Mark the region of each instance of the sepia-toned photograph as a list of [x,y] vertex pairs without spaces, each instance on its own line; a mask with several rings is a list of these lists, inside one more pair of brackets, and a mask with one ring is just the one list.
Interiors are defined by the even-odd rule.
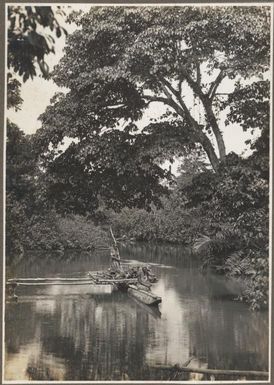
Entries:
[[175,383],[270,382],[271,280],[271,205],[272,115],[273,3],[142,4],[40,3],[5,3],[5,114],[4,130],[4,220],[2,383],[143,382]]

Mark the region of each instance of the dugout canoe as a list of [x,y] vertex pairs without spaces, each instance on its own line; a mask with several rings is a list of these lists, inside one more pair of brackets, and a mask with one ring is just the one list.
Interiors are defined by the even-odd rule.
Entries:
[[162,298],[149,291],[142,290],[132,285],[128,285],[128,294],[135,298],[141,302],[147,305],[152,306],[156,306],[160,303],[162,302]]
[[93,280],[95,284],[109,284],[115,286],[118,290],[128,292],[129,296],[130,295],[139,301],[147,305],[151,306],[155,306],[162,302],[162,298],[149,291],[143,290],[136,286],[138,282],[138,278],[110,278],[106,277],[106,272],[89,272],[89,277]]

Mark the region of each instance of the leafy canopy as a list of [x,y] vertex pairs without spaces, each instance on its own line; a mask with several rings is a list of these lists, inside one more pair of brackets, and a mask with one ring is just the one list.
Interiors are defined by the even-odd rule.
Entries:
[[[116,183],[130,170],[131,174],[138,171],[130,168],[131,160],[138,160],[145,178],[157,169],[155,181],[165,176],[158,167],[159,162],[177,155],[185,155],[200,148],[207,155],[212,167],[216,172],[220,161],[225,161],[226,151],[218,112],[226,108],[228,122],[238,121],[245,129],[254,127],[255,121],[261,129],[261,122],[250,115],[246,121],[246,109],[241,102],[240,96],[246,86],[242,81],[261,75],[269,69],[270,47],[270,7],[253,6],[245,7],[236,6],[220,7],[123,7],[91,7],[87,14],[74,15],[70,18],[81,27],[68,37],[65,54],[52,74],[56,84],[69,90],[66,94],[56,96],[41,118],[43,126],[38,134],[39,142],[45,153],[51,144],[53,163],[60,161],[57,154],[60,143],[67,137],[74,139],[74,143],[65,152],[66,161],[77,157],[86,173],[100,175],[113,173]],[[262,80],[245,91],[245,100],[264,103],[269,87],[268,83]],[[218,94],[219,87],[226,78],[235,83],[234,91],[225,99]],[[110,147],[111,157],[105,161],[99,149],[107,147],[107,143],[113,143]],[[116,153],[134,153],[132,159],[127,155],[122,162],[123,167],[118,166]],[[154,114],[153,104],[163,111],[160,117]],[[144,113],[150,118],[149,123],[143,128]],[[198,117],[192,102],[198,104],[200,112]],[[230,103],[224,104],[229,100],[235,109],[230,110]],[[262,99],[258,89],[265,92]],[[144,169],[150,171],[144,174]]]

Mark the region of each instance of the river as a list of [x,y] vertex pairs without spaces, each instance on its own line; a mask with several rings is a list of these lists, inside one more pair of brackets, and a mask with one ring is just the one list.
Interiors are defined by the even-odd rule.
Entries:
[[[268,370],[268,312],[251,312],[246,304],[232,300],[240,290],[238,286],[224,277],[209,273],[203,274],[199,269],[199,263],[186,248],[178,246],[138,244],[121,249],[121,256],[129,265],[144,261],[150,263],[159,280],[153,287],[153,291],[163,298],[159,309],[152,309],[123,293],[117,292],[110,293],[109,289],[91,290],[89,286],[73,286],[30,287],[17,289],[18,302],[6,301],[5,330],[5,380],[55,380],[59,381],[104,380],[156,380],[165,379],[162,371],[149,370],[150,367],[158,364],[165,365],[184,364],[191,356],[193,365],[217,369]],[[27,262],[21,261],[10,274],[17,277],[84,277],[88,271],[104,269],[109,266],[109,257],[102,252],[95,255],[74,251],[58,257],[52,254],[30,253]]]

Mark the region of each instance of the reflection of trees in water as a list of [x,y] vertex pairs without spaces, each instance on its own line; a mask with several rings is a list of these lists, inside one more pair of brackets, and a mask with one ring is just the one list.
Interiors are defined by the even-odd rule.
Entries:
[[7,353],[17,353],[20,351],[20,347],[29,343],[33,338],[35,334],[36,326],[36,316],[33,315],[33,307],[31,303],[7,303],[5,307],[5,347]]
[[[217,301],[211,302],[203,297],[199,300],[182,302],[166,278],[161,289],[166,294],[162,307],[162,319],[155,318],[136,303],[121,293],[111,295],[83,297],[75,297],[67,299],[61,297],[40,303],[25,303],[11,304],[7,305],[6,344],[7,352],[11,354],[29,351],[29,358],[26,369],[31,379],[53,379],[61,376],[65,379],[74,380],[93,380],[122,379],[122,373],[127,373],[130,379],[147,379],[146,363],[167,363],[172,365],[178,362],[182,363],[190,356],[195,356],[198,360],[207,362],[209,368],[267,370],[267,335],[262,327],[263,313],[252,313],[239,303]],[[31,343],[41,344],[41,350],[36,352]],[[153,372],[153,379],[160,379],[160,373]],[[181,284],[185,287],[190,283],[187,279]],[[267,330],[267,318],[265,314],[264,323]],[[248,316],[249,322],[245,322]]]
[[[189,327],[191,347],[190,354],[208,363],[208,367],[220,369],[257,370],[267,370],[268,364],[268,336],[265,332],[268,328],[267,315],[262,323],[263,314],[253,313],[248,310],[248,308],[239,303],[228,301],[225,307],[222,301],[206,301],[197,303],[193,302],[190,307]],[[236,310],[237,306],[239,311]]]
[[[87,297],[83,298],[76,297],[72,299],[58,298],[52,300],[54,307],[54,312],[40,312],[34,303],[14,304],[8,308],[9,319],[13,320],[6,329],[7,342],[7,351],[11,354],[18,353],[17,362],[21,354],[27,355],[27,359],[24,363],[26,373],[29,378],[37,380],[58,379],[62,370],[63,379],[76,380],[97,380],[117,379],[121,380],[124,372],[124,380],[128,376],[132,379],[142,378],[145,362],[145,352],[148,334],[153,335],[153,323],[149,325],[150,314],[145,312],[124,295],[116,292],[116,295]],[[63,367],[57,370],[56,365]],[[49,305],[45,308],[49,311]]]
[[[180,296],[182,301],[178,306],[181,306],[182,302],[188,301],[189,299],[194,300],[199,300],[200,295],[206,298],[211,293],[207,285],[206,277],[201,274],[196,270],[195,272],[190,269],[163,269],[161,272],[161,279],[159,283],[164,282],[165,288],[173,290],[174,295]],[[166,301],[169,299],[163,297]],[[163,296],[165,293],[163,290]],[[157,291],[157,284],[156,289]]]
[[95,253],[76,250],[65,250],[64,255],[60,255],[56,253],[52,252],[38,250],[28,252],[28,258],[21,261],[8,272],[11,277],[39,277],[56,276],[56,272],[59,275],[75,275],[74,272],[82,272],[83,275],[90,270],[92,270],[92,266],[96,266],[97,269],[105,268],[109,263],[109,252],[97,250]]
[[91,297],[87,299],[79,299],[67,301],[60,301],[57,305],[52,325],[49,331],[47,323],[42,325],[42,339],[43,347],[46,352],[65,359],[67,368],[66,373],[66,378],[71,380],[76,379],[94,380],[99,379],[121,379],[123,372],[127,373],[131,379],[136,378],[142,378],[142,369],[144,365],[146,344],[148,339],[149,325],[149,315],[138,309],[138,305],[134,306],[125,296],[121,296],[117,295],[108,297]]
[[[262,313],[251,313],[243,304],[224,300],[228,291],[221,281],[210,275],[199,274],[196,264],[182,247],[171,247],[135,245],[130,252],[123,248],[122,257],[176,266],[170,269],[156,267],[152,269],[161,277],[153,290],[163,298],[161,319],[146,310],[146,305],[142,306],[120,292],[111,295],[77,296],[51,296],[48,301],[30,296],[27,301],[20,303],[22,299],[19,294],[19,304],[7,304],[6,339],[7,361],[16,366],[19,361],[31,379],[96,380],[122,380],[122,373],[127,373],[130,379],[161,379],[162,372],[147,372],[146,364],[167,363],[173,365],[178,362],[182,363],[192,355],[198,360],[207,362],[209,368],[242,369],[267,369],[267,316]],[[68,276],[73,272],[96,270],[102,262],[108,264],[108,257],[102,260],[88,260],[85,255],[78,264],[70,264],[69,268],[60,262],[60,266],[55,269],[62,275],[62,268]],[[123,379],[128,379],[124,374]]]
[[[259,312],[250,312],[247,306],[241,303],[224,299],[230,297],[232,288],[222,285],[221,278],[210,275],[202,275],[196,270],[183,269],[177,270],[162,270],[161,275],[161,280],[156,287],[157,294],[163,296],[162,312],[164,316],[167,311],[173,314],[173,318],[179,319],[180,314],[182,315],[181,326],[178,320],[177,330],[186,331],[181,336],[179,345],[188,352],[189,356],[193,356],[201,362],[206,362],[210,368],[249,370],[267,370],[268,362],[268,329],[267,314]],[[171,339],[170,330],[175,328],[169,326],[158,334],[164,336],[165,330],[169,330],[169,339]],[[177,362],[183,362],[182,357],[184,352],[180,351]],[[170,309],[164,309],[166,302],[170,305]],[[172,303],[177,296],[176,304]]]
[[142,243],[134,243],[136,244],[121,249],[121,257],[127,259],[132,259],[147,262],[151,262],[169,266],[187,267],[188,266],[197,266],[197,262],[196,258],[190,258],[191,253],[189,248],[185,248],[181,246],[173,245],[162,245]]
[[[6,304],[6,320],[5,343],[6,351],[5,374],[5,379],[10,380],[63,380],[65,367],[62,359],[57,360],[53,355],[47,355],[43,350],[41,345],[42,331],[42,323],[51,323],[51,312],[40,311],[35,302],[14,303]],[[45,305],[49,304],[49,301],[45,301]]]
[[148,362],[153,365],[156,363],[160,363],[169,365],[182,364],[189,358],[189,336],[187,324],[187,309],[181,301],[176,291],[170,281],[170,277],[164,275],[158,283],[154,291],[159,295],[162,296],[163,300],[161,307],[162,316],[155,326],[155,337],[148,346],[146,354]]

